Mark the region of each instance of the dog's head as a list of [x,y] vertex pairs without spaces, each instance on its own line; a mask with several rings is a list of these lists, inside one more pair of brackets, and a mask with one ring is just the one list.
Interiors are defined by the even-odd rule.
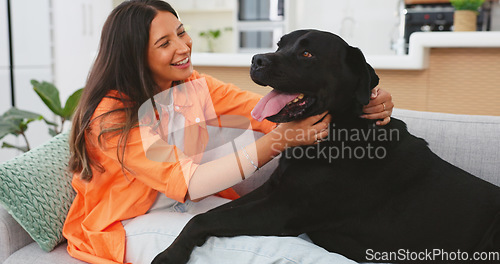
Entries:
[[361,114],[362,106],[368,104],[372,88],[378,84],[378,77],[373,69],[366,61],[361,51],[357,48],[350,46],[338,36],[332,33],[314,30],[298,30],[283,36],[279,42],[277,51],[272,53],[258,54],[253,57],[250,74],[253,81],[259,85],[270,86],[275,89],[264,97],[254,109],[251,115],[258,120],[267,119],[271,121],[281,123],[304,118],[327,111],[334,115],[344,115]]

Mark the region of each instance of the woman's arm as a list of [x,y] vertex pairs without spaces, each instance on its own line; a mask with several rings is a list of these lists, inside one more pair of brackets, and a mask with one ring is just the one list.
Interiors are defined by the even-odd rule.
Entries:
[[331,118],[329,114],[320,122],[316,124],[326,113],[319,115],[313,116],[303,120],[281,124],[269,133],[263,136],[251,144],[237,151],[216,160],[199,165],[189,181],[188,190],[188,195],[190,199],[195,200],[213,194],[230,187],[251,176],[256,169],[256,166],[261,167],[288,147],[303,145],[310,145],[327,136],[328,132],[327,128]]

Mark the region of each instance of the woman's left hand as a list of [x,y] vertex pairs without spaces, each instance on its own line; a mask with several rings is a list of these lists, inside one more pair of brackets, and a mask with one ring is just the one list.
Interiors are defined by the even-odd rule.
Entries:
[[364,114],[360,117],[370,119],[381,119],[375,123],[378,125],[385,125],[389,123],[392,112],[394,105],[392,101],[392,97],[390,93],[382,89],[376,87],[372,89],[371,98],[369,104],[364,106],[363,109]]

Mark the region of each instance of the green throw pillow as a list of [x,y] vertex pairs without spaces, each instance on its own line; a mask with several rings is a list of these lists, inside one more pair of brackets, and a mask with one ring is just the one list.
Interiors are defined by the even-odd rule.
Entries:
[[44,144],[0,165],[0,202],[5,208],[39,245],[44,250],[49,252],[64,240],[62,229],[66,216],[74,198],[75,193],[71,185],[72,174],[67,169],[69,155],[68,132],[56,136]]

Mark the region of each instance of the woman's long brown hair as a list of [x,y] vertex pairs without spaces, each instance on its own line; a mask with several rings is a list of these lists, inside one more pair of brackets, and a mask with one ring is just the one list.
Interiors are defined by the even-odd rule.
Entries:
[[93,114],[102,99],[107,95],[110,90],[116,90],[119,95],[116,99],[122,103],[123,107],[106,113],[96,118],[102,118],[115,114],[126,117],[122,123],[116,124],[112,127],[102,130],[98,136],[100,142],[103,135],[107,133],[119,134],[117,153],[118,159],[122,165],[122,170],[126,167],[124,163],[125,148],[130,130],[137,125],[137,113],[139,106],[147,100],[151,100],[160,89],[154,82],[147,64],[147,47],[149,39],[149,32],[151,23],[158,11],[167,11],[177,16],[175,10],[166,2],[159,0],[130,0],[122,3],[113,10],[107,19],[103,27],[98,54],[88,76],[87,81],[73,119],[72,128],[70,135],[70,153],[69,167],[70,171],[80,173],[82,179],[89,181],[93,178],[92,168],[102,172],[106,169],[97,161],[92,158],[86,147],[86,133],[89,129]]

